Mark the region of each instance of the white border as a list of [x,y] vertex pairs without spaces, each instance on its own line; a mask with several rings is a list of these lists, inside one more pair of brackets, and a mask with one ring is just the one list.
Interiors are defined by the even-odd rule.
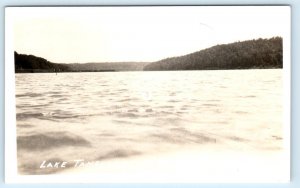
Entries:
[[290,19],[289,20],[287,27],[290,29],[286,31],[284,38],[283,36],[283,71],[284,69],[283,76],[283,105],[284,103],[283,110],[283,117],[284,137],[284,146],[285,150],[284,161],[286,164],[287,169],[286,170],[285,168],[287,177],[285,178],[290,180],[291,168],[291,162],[290,164],[291,158],[291,105],[291,20],[291,8],[290,6],[286,6],[288,12],[286,20]]
[[5,182],[14,182],[17,175],[17,166],[16,143],[16,139],[11,139],[16,137],[16,113],[15,92],[15,88],[14,63],[6,63],[9,62],[14,62],[13,51],[14,53],[13,38],[13,14],[9,9],[5,8]]

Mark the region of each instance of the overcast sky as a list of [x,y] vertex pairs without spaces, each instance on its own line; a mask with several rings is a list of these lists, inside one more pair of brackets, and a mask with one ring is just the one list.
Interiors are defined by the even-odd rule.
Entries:
[[6,16],[11,16],[13,21],[13,42],[14,48],[18,53],[31,54],[45,58],[51,62],[61,63],[108,62],[131,61],[154,61],[173,56],[178,56],[190,53],[219,44],[261,38],[269,38],[275,36],[285,36],[289,30],[289,7],[244,7],[84,7],[68,8],[64,7],[40,8],[8,8]]

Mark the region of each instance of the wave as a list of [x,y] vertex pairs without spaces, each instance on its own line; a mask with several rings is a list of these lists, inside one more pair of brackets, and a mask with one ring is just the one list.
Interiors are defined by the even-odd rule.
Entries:
[[23,97],[37,97],[44,96],[44,94],[43,93],[39,93],[27,92],[28,93],[20,94],[16,94],[17,99],[18,98]]
[[200,133],[200,134],[188,132],[182,132],[184,133],[176,134],[170,134],[166,133],[158,134],[157,133],[153,134],[150,135],[150,138],[155,139],[161,142],[168,142],[172,144],[187,144],[196,143],[201,144],[212,143],[216,143],[217,141],[217,139]]
[[[42,120],[57,121],[64,119],[80,119],[78,120],[84,119],[88,117],[102,115],[100,114],[79,114],[71,113],[67,111],[57,110],[53,110],[55,111],[43,112],[29,112],[17,113],[16,115],[16,119],[19,121],[25,120],[29,119],[34,118]],[[42,111],[44,109],[40,108],[43,106],[39,107],[35,107],[35,109]]]
[[20,150],[28,150],[32,151],[37,150],[46,150],[54,148],[69,146],[76,147],[87,147],[91,146],[91,143],[85,139],[77,135],[67,132],[47,132],[45,133],[35,134],[27,136],[18,136],[17,139],[17,149]]
[[125,158],[137,155],[139,155],[142,153],[132,150],[126,150],[116,149],[118,150],[114,150],[107,153],[98,157],[97,160],[104,160],[118,158]]
[[141,117],[141,115],[137,113],[127,112],[129,113],[122,113],[118,114],[118,117],[133,118],[137,118]]
[[25,124],[27,123],[23,124],[18,123],[17,126],[17,127],[24,128],[31,128],[35,126],[31,124]]
[[49,97],[56,98],[66,97],[68,95],[60,94],[52,94],[54,95],[50,95]]
[[16,115],[16,119],[18,120],[22,120],[30,118],[41,118],[45,115],[42,113],[33,112],[33,113],[28,112],[26,113],[17,113]]

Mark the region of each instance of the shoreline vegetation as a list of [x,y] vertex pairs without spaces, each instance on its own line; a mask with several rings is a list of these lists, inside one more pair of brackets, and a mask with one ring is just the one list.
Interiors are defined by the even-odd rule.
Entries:
[[63,72],[110,72],[133,71],[168,71],[191,70],[217,70],[240,69],[266,69],[283,68],[283,56],[282,37],[274,37],[269,39],[257,39],[218,45],[182,56],[172,57],[153,62],[119,62],[97,63],[74,63],[68,64],[51,62],[43,58],[31,55],[20,54],[14,51],[15,69],[15,73],[40,73]]

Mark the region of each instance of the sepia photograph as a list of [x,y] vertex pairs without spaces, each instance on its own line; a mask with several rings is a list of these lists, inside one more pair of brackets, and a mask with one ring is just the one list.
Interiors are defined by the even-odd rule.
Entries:
[[95,7],[5,7],[5,53],[6,79],[11,80],[8,86],[10,111],[6,111],[5,135],[6,139],[6,154],[5,163],[7,182],[41,182],[153,183],[228,183],[288,182],[290,178],[290,15],[290,6],[102,6]]

